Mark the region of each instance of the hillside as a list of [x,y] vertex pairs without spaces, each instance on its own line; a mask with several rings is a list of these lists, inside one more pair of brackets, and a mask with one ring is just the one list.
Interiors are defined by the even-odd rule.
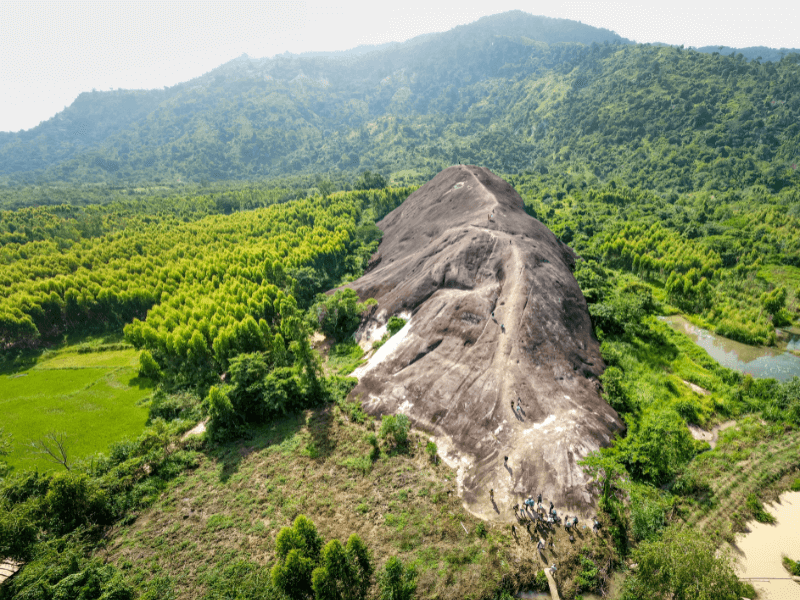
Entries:
[[[577,462],[625,429],[620,418],[597,393],[603,365],[584,299],[572,274],[575,254],[538,221],[525,213],[521,197],[505,182],[485,168],[456,165],[441,172],[377,224],[384,233],[372,270],[350,285],[362,299],[376,298],[378,305],[362,336],[374,335],[394,315],[410,316],[401,341],[383,349],[354,373],[360,381],[351,393],[372,414],[406,413],[416,427],[433,434],[445,460],[459,472],[459,491],[471,511],[485,519],[514,520],[511,506],[539,493],[563,510],[580,512],[586,517],[596,501],[586,489],[587,481]],[[521,398],[521,414],[509,407]],[[489,499],[489,489],[495,489],[494,502]]]
[[762,183],[775,191],[796,181],[797,114],[800,108],[797,54],[784,55],[779,62],[748,61],[742,53],[719,54],[654,45],[635,45],[612,33],[569,21],[535,17],[518,11],[487,17],[444,33],[423,35],[406,42],[339,56],[280,55],[267,60],[242,56],[196,79],[165,90],[84,93],[62,113],[26,133],[0,134],[0,185],[56,181],[126,183],[260,179],[310,173],[350,174],[368,169],[390,174],[396,183],[421,184],[443,168],[459,162],[483,165],[502,173],[561,171],[597,176],[601,181],[620,176],[645,187],[648,173],[661,171],[660,186],[683,190],[734,181],[743,184]]

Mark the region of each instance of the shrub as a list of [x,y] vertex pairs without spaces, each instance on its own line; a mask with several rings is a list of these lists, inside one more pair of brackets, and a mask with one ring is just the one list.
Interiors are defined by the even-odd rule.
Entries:
[[322,553],[320,566],[315,569],[312,574],[312,584],[317,600],[364,600],[370,587],[373,570],[372,562],[368,550],[358,535],[352,534],[344,547],[338,539],[331,540],[325,547]]
[[412,600],[416,591],[416,571],[413,566],[405,568],[401,561],[396,557],[391,557],[386,564],[378,579],[379,591],[379,600]]
[[785,556],[782,559],[783,566],[794,576],[800,577],[800,561],[795,561]]
[[385,438],[390,437],[394,442],[397,447],[402,447],[407,444],[410,427],[410,421],[407,415],[401,414],[397,415],[383,415],[380,433],[381,438]]
[[746,508],[758,522],[770,524],[775,522],[775,517],[767,512],[765,510],[760,500],[756,495],[751,493],[747,496],[746,503]]
[[432,461],[436,462],[436,459],[438,451],[437,445],[433,441],[429,441],[426,446],[426,451],[431,459]]
[[375,301],[370,302],[358,303],[358,296],[354,290],[348,288],[336,291],[333,295],[323,297],[309,309],[310,320],[315,328],[319,328],[322,332],[338,341],[342,341],[354,332],[359,325],[362,315]]
[[721,600],[739,600],[743,593],[743,587],[734,570],[730,551],[724,550],[717,556],[717,548],[713,540],[697,531],[667,528],[660,540],[642,542],[633,554],[632,560],[638,564],[637,570],[631,573],[624,582],[622,598],[629,600],[666,600],[672,598],[699,598]]
[[597,589],[599,585],[598,574],[598,569],[594,561],[582,555],[580,558],[581,565],[579,573],[578,571],[576,582],[578,591],[593,591]]
[[794,481],[791,485],[791,490],[794,491],[800,491],[800,478],[799,478],[794,480]]
[[482,521],[480,522],[479,522],[475,529],[475,532],[477,536],[481,538],[485,538],[487,534],[487,532],[486,527],[483,521]]
[[532,587],[536,590],[542,592],[549,592],[549,584],[546,576],[544,570],[540,569],[536,574],[534,579],[532,583]]
[[72,530],[81,525],[92,524],[107,524],[111,522],[112,514],[111,501],[105,490],[100,489],[83,473],[62,472],[52,476],[49,489],[44,499],[44,506],[50,519],[50,525],[55,532],[64,533]]
[[391,336],[395,335],[399,330],[403,328],[406,323],[406,320],[400,317],[392,316],[387,323],[387,330]]
[[272,581],[274,586],[293,598],[313,598],[312,577],[312,572],[319,559],[323,541],[312,522],[303,515],[299,515],[291,527],[284,527],[279,533],[276,539],[276,550],[278,561],[274,566],[271,572]]

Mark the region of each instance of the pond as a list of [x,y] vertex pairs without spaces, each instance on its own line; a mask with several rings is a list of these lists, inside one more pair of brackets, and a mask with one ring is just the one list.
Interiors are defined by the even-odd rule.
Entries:
[[713,359],[723,366],[759,378],[772,378],[782,381],[788,381],[794,376],[800,376],[800,357],[792,353],[800,350],[800,335],[790,332],[782,332],[777,347],[751,346],[722,337],[694,325],[680,315],[658,318],[666,322],[676,330],[685,334],[708,353]]

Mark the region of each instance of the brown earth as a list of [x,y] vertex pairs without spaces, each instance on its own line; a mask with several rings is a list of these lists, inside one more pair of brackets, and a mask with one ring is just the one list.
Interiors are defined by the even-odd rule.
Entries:
[[[607,446],[624,425],[615,411],[599,396],[599,377],[604,368],[583,295],[571,272],[577,256],[545,226],[525,212],[522,199],[510,185],[483,167],[460,165],[443,170],[376,225],[385,233],[371,269],[360,279],[347,285],[356,291],[362,301],[373,296],[379,303],[356,337],[369,338],[393,315],[411,316],[407,326],[353,374],[360,379],[350,398],[360,398],[371,415],[406,413],[416,427],[433,435],[443,459],[458,470],[458,490],[467,509],[483,519],[514,521],[512,506],[541,491],[545,503],[552,500],[559,511],[587,516],[597,502],[577,461],[601,446]],[[521,415],[511,408],[521,398]],[[489,490],[494,488],[494,501],[490,501]]]

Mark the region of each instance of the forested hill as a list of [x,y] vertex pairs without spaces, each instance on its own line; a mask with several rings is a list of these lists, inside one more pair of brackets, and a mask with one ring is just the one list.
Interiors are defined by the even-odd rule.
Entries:
[[13,185],[39,181],[104,182],[112,184],[265,179],[289,175],[358,173],[366,169],[390,174],[393,184],[420,184],[441,169],[458,162],[480,164],[501,173],[561,171],[593,175],[604,181],[619,176],[644,188],[685,190],[761,183],[775,191],[796,181],[800,76],[800,53],[786,53],[778,63],[747,60],[743,53],[707,53],[666,46],[637,45],[611,32],[568,20],[537,17],[513,10],[438,34],[427,34],[399,44],[320,55],[283,55],[257,60],[242,56],[194,80],[164,90],[85,93],[59,115],[26,132],[0,134],[0,184]]

